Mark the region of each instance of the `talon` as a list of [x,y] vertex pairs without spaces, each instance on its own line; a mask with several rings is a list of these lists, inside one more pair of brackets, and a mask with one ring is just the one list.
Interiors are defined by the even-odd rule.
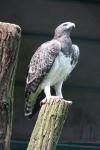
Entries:
[[72,103],[72,101],[66,101],[67,103],[71,105]]
[[52,105],[54,100],[50,98],[50,103],[49,101],[50,105]]
[[41,106],[47,102],[47,99],[45,98],[40,102],[40,106]]
[[[63,98],[58,97],[60,96],[50,96],[50,98],[44,98],[40,103],[40,107],[43,103],[44,105],[47,101],[48,104],[52,105],[54,101],[58,102],[62,100]],[[67,101],[67,102],[71,104],[71,101]]]
[[51,105],[52,105],[54,101],[59,102],[60,101],[60,97],[58,96],[52,96],[46,101]]

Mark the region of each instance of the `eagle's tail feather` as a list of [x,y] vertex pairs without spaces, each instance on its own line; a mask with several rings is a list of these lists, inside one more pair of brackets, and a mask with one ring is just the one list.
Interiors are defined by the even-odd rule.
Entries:
[[[39,90],[31,94],[30,90],[29,92],[29,87],[25,92],[25,102],[26,100],[25,105],[25,117],[26,115],[29,119],[33,117],[34,114],[38,112],[41,106],[40,105],[41,100],[43,100],[45,96],[44,91],[39,91]],[[51,89],[51,94],[54,95],[55,95],[55,91],[52,87]]]
[[33,113],[34,106],[36,102],[37,96],[38,98],[38,93],[37,92],[33,93],[31,92],[30,94],[26,93],[25,96],[25,116],[30,117]]

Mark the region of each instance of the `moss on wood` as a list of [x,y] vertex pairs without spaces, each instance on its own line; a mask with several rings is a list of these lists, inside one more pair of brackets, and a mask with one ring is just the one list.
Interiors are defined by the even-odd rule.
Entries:
[[40,112],[38,116],[38,118],[33,131],[32,134],[27,150],[55,150],[58,140],[60,136],[61,131],[64,123],[67,117],[69,108],[69,103],[67,101],[63,100],[61,100],[57,101],[56,96],[53,100],[53,104],[51,105],[47,103],[43,105],[42,106]]

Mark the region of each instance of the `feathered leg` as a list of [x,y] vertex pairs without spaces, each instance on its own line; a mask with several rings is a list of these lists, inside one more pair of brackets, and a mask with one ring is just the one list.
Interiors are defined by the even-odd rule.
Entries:
[[[45,86],[44,91],[44,92],[46,96],[46,98],[44,98],[41,102],[41,104],[46,103],[46,102],[50,104],[54,103],[53,102],[53,99],[56,97],[57,100],[57,96],[51,96],[50,85],[51,84],[49,84]],[[59,100],[59,97],[58,98]]]
[[[56,95],[56,96],[60,96],[59,97],[58,101],[59,100],[63,99],[62,91],[62,87],[63,81],[59,81],[54,87],[55,87]],[[72,101],[66,101],[70,104],[72,104]]]
[[63,81],[58,82],[55,86],[54,86],[56,94],[57,97],[58,95],[61,100],[63,98],[62,91],[62,87]]

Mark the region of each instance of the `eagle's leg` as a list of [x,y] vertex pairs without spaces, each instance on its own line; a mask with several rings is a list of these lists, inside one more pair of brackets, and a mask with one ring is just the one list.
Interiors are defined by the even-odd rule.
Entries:
[[51,95],[50,86],[49,84],[45,86],[44,91],[44,92],[46,96],[41,102],[41,104],[43,104],[47,102],[49,103]]
[[50,85],[49,84],[45,86],[44,91],[44,92],[46,96],[41,102],[41,104],[46,103],[46,102],[50,104],[52,104],[55,98],[56,98],[56,100],[60,98],[57,96],[51,96]]
[[49,103],[51,95],[50,86],[50,84],[49,84],[45,86],[44,91],[44,92],[46,96],[47,102]]
[[[56,95],[60,97],[59,98],[58,101],[62,99],[63,99],[62,91],[62,87],[63,81],[58,82],[55,86],[54,85],[55,89]],[[67,101],[66,99],[66,103],[67,102],[70,104],[72,104],[72,101]]]
[[55,87],[56,96],[59,96],[60,99],[63,99],[62,91],[62,87],[63,81],[59,81],[56,85],[55,83],[54,89]]

